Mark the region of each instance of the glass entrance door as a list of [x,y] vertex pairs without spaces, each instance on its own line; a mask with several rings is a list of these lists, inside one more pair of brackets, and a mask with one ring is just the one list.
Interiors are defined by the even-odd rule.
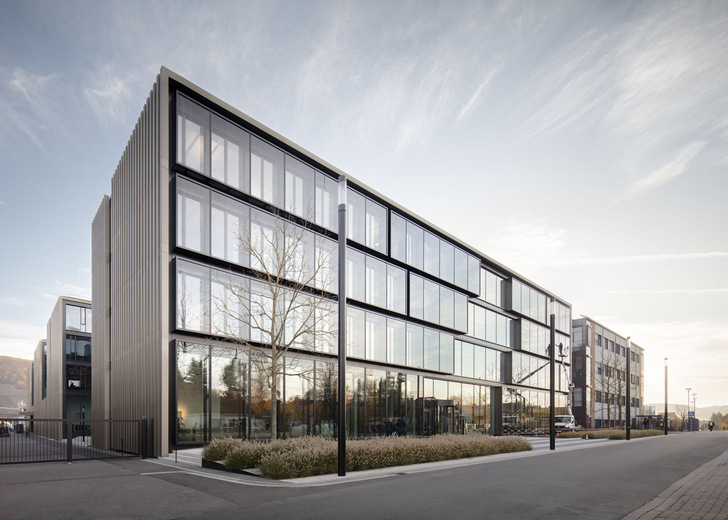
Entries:
[[454,402],[451,400],[425,399],[424,403],[423,418],[423,435],[427,436],[451,433],[455,433],[455,415]]

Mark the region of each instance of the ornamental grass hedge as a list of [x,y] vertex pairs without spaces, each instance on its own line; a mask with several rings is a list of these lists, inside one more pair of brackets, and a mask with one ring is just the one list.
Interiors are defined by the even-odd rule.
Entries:
[[[363,440],[347,440],[347,471],[359,471],[389,467],[532,450],[530,442],[522,437],[493,437],[485,435],[464,436],[451,434],[424,438],[398,437],[380,437]],[[301,437],[264,443],[229,438],[216,440],[203,449],[203,457],[210,460],[222,461],[225,466],[232,469],[245,469],[258,468],[263,476],[274,479],[286,479],[336,473],[338,469],[338,446],[336,441],[319,437]]]

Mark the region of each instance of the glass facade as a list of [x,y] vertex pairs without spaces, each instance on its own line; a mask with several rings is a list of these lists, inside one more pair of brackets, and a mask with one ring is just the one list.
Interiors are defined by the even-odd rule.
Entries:
[[[338,176],[287,144],[256,133],[249,122],[231,120],[178,93],[176,97],[176,158],[171,187],[175,209],[173,258],[175,364],[176,443],[201,443],[227,436],[254,439],[310,435],[337,436],[337,369]],[[549,307],[546,294],[508,275],[435,229],[387,205],[383,198],[352,182],[347,189],[346,249],[346,354],[346,434],[351,437],[383,436],[386,420],[401,421],[404,434],[493,432],[525,403],[529,411],[518,418],[536,429],[548,404],[544,390],[549,387],[547,356]],[[556,301],[558,343],[569,349],[570,308]],[[287,349],[282,370],[272,376],[270,359],[256,351],[272,345]],[[68,339],[67,356],[84,357],[84,342]],[[272,276],[266,266],[274,264],[291,251],[283,270]],[[290,250],[287,229],[295,230],[296,246]],[[566,379],[557,375],[556,389],[567,391]],[[502,418],[491,416],[495,405],[503,410]],[[278,432],[272,432],[272,413],[276,414]],[[271,377],[276,381],[277,395],[271,396]]]

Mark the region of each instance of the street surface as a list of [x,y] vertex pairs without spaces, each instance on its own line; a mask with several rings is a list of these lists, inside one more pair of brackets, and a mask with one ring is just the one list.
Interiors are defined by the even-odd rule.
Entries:
[[[369,472],[285,482],[279,482],[200,469],[199,464],[187,463],[182,451],[176,464],[173,457],[157,460],[84,461],[68,465],[63,463],[0,465],[0,509],[4,518],[82,519],[89,518],[165,518],[328,519],[430,518],[599,519],[619,520],[634,511],[630,518],[728,518],[725,484],[713,486],[710,496],[715,505],[710,516],[656,516],[653,499],[670,496],[676,510],[682,502],[679,493],[693,493],[705,486],[698,476],[708,468],[727,468],[728,432],[695,432],[628,441],[590,441],[559,439],[556,451],[548,451],[548,439],[535,439],[533,452]],[[694,488],[672,486],[689,475]],[[721,469],[722,481],[728,484],[728,470]]]

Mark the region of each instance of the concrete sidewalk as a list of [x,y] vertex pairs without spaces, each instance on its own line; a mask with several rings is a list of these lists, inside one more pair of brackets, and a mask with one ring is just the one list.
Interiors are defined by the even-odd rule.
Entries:
[[723,520],[728,519],[728,451],[717,458],[705,464],[668,488],[642,507],[625,516],[623,520]]

